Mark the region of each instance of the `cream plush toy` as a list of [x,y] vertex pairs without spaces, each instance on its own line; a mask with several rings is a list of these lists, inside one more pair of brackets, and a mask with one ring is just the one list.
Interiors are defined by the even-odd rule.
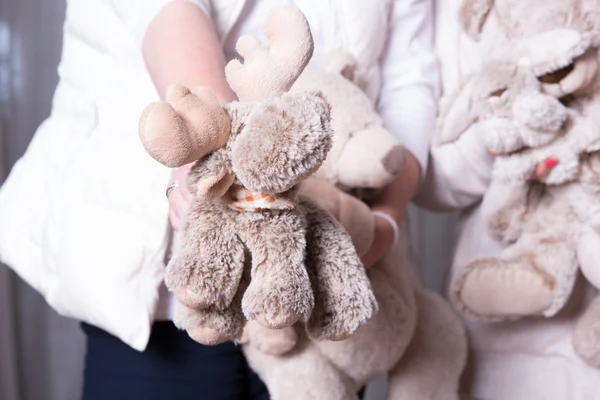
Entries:
[[239,339],[247,318],[270,328],[284,328],[299,321],[305,322],[309,336],[320,339],[340,340],[352,334],[372,317],[377,307],[368,279],[350,237],[332,216],[305,198],[297,198],[297,185],[318,169],[325,159],[331,146],[330,107],[317,91],[286,93],[312,57],[313,43],[307,21],[299,10],[289,6],[273,10],[266,19],[265,32],[270,44],[268,49],[253,37],[240,37],[236,47],[245,62],[234,60],[226,66],[227,80],[241,101],[221,106],[212,92],[205,88],[189,90],[177,85],[170,89],[166,101],[153,104],[146,109],[140,123],[140,136],[149,153],[157,160],[170,167],[177,167],[196,160],[187,183],[194,197],[180,230],[174,253],[167,267],[165,281],[168,288],[176,293],[177,301],[174,322],[201,343],[210,344]]
[[[569,297],[579,268],[594,286],[600,287],[600,260],[597,255],[600,242],[597,220],[598,191],[594,179],[595,153],[600,147],[600,126],[596,111],[599,107],[600,73],[600,0],[464,0],[460,16],[463,28],[473,39],[480,42],[485,58],[504,58],[523,74],[537,77],[538,83],[530,83],[538,93],[537,114],[532,113],[531,104],[517,104],[510,91],[519,88],[519,79],[494,89],[508,92],[493,97],[495,91],[463,96],[472,100],[467,123],[461,122],[450,130],[460,131],[473,121],[478,102],[502,103],[511,105],[512,117],[501,122],[493,119],[479,123],[482,134],[497,137],[509,149],[515,144],[536,147],[496,159],[494,178],[516,178],[513,183],[524,183],[523,177],[531,176],[535,163],[554,156],[558,162],[542,186],[524,184],[516,194],[512,194],[500,209],[494,209],[490,215],[497,237],[509,243],[501,256],[477,260],[460,272],[451,286],[451,296],[460,309],[472,315],[493,320],[539,315],[552,316],[561,309]],[[584,359],[593,364],[600,365],[600,310],[596,301],[589,308],[576,328],[574,339],[575,348]],[[506,196],[506,186],[493,184],[486,196]],[[548,126],[533,126],[533,137],[526,116],[550,122]],[[547,143],[536,139],[550,138],[557,132],[556,127],[565,119],[558,136]],[[451,107],[464,113],[465,103],[461,106],[455,103]],[[557,98],[564,105],[564,109],[546,96]],[[540,96],[545,96],[546,107]]]
[[[577,274],[576,242],[582,224],[576,216],[568,194],[577,187],[582,154],[586,149],[578,145],[590,134],[578,125],[578,117],[554,97],[541,92],[541,84],[531,72],[510,62],[492,61],[463,85],[457,94],[449,96],[441,114],[436,144],[441,145],[457,139],[471,123],[477,123],[485,144],[496,155],[492,181],[484,199],[488,197],[507,198],[497,209],[487,210],[490,234],[509,246],[501,254],[471,261],[457,278],[451,289],[451,297],[459,309],[474,316],[491,320],[499,320],[539,312],[542,298],[552,303],[542,313],[547,316],[553,315],[562,308],[571,293]],[[548,278],[543,289],[537,294],[533,286],[528,288],[530,303],[523,302],[511,311],[512,303],[498,300],[496,293],[520,290],[518,282],[507,287],[487,286],[481,276],[491,270],[519,270],[526,274],[534,271],[542,273]],[[533,174],[535,166],[552,156],[561,160],[544,180],[546,186],[530,183],[529,179]]]
[[[273,400],[318,399],[339,400],[356,399],[359,388],[378,375],[388,374],[390,384],[389,399],[457,399],[459,379],[465,364],[467,348],[464,330],[458,317],[444,300],[422,287],[410,249],[407,232],[402,230],[399,241],[386,257],[368,270],[368,275],[380,308],[375,317],[346,340],[337,342],[314,340],[306,337],[301,329],[268,330],[253,322],[246,326],[244,350],[251,366],[265,381]],[[384,127],[370,100],[353,82],[355,62],[347,53],[335,53],[328,58],[324,68],[308,67],[291,90],[299,92],[319,89],[332,107],[332,125],[335,133],[333,147],[320,170],[302,185],[301,194],[315,200],[322,206],[332,211],[350,233],[360,254],[368,249],[373,239],[373,214],[364,203],[336,187],[367,198],[392,180],[402,169],[403,147]]]

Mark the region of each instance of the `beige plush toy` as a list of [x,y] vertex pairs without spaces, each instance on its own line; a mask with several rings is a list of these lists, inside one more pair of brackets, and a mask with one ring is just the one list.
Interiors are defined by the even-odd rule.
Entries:
[[[570,295],[578,267],[594,286],[600,287],[600,260],[597,255],[600,242],[597,226],[598,191],[593,178],[594,152],[600,148],[600,122],[596,116],[600,98],[600,0],[464,0],[459,17],[465,31],[482,46],[484,58],[504,58],[538,79],[540,91],[561,101],[568,111],[567,123],[559,131],[559,137],[534,149],[525,150],[496,161],[496,170],[517,177],[519,182],[531,174],[535,163],[554,157],[558,163],[542,185],[512,196],[499,211],[506,217],[494,220],[499,238],[510,242],[500,257],[477,260],[460,272],[452,284],[452,296],[460,308],[472,315],[493,320],[535,315],[551,316],[560,310]],[[575,349],[590,363],[600,365],[600,309],[593,304],[584,315],[574,334]],[[484,122],[479,126],[486,135],[500,135],[504,132],[512,132],[509,136],[514,139],[514,123],[531,111],[530,106],[514,107],[510,125]],[[553,109],[540,107],[555,125],[565,114],[554,101]],[[485,197],[506,195],[506,189],[493,184]],[[530,127],[521,125],[521,135]],[[485,198],[481,209],[487,211]],[[515,210],[514,204],[521,204],[520,209]]]
[[[390,382],[389,399],[457,399],[459,379],[466,361],[466,338],[460,320],[447,303],[438,296],[424,289],[419,279],[406,230],[402,229],[399,240],[387,256],[367,271],[380,310],[371,320],[348,339],[337,342],[316,340],[306,337],[300,329],[269,330],[250,322],[246,328],[244,351],[250,364],[265,382],[273,400],[317,399],[346,400],[356,399],[359,388],[377,375],[387,374]],[[385,128],[370,99],[352,82],[355,60],[345,53],[334,53],[322,68],[308,66],[291,90],[296,92],[311,91],[318,87],[332,107],[332,122],[335,133],[333,147],[325,163],[314,177],[303,183],[300,195],[315,199],[322,206],[332,211],[351,234],[360,253],[368,249],[373,239],[373,215],[370,209],[357,198],[347,193],[371,196],[401,172],[404,148]],[[335,185],[348,191],[341,191]]]
[[[470,124],[477,123],[485,144],[496,156],[493,172],[493,179],[484,200],[489,197],[506,198],[497,209],[486,210],[490,232],[497,239],[509,245],[502,254],[475,260],[465,267],[452,286],[451,297],[459,309],[474,316],[491,320],[496,320],[537,313],[544,299],[549,302],[542,314],[552,316],[563,306],[573,287],[578,267],[575,253],[575,242],[580,225],[566,196],[560,196],[566,189],[562,186],[543,186],[529,183],[536,165],[552,156],[562,160],[545,179],[546,185],[575,184],[579,171],[581,153],[577,151],[580,130],[576,129],[576,114],[572,113],[554,97],[541,92],[541,84],[529,70],[506,61],[492,61],[466,82],[456,94],[449,96],[440,116],[439,131],[435,141],[436,145],[443,145],[458,138]],[[480,278],[489,271],[521,270],[525,274],[538,269],[552,280],[552,291],[548,282],[541,282],[542,288],[533,285],[527,288],[529,300],[514,304],[497,300],[496,292],[525,290],[519,282],[512,282],[508,288],[503,285],[488,286],[493,283]],[[548,235],[553,236],[552,242],[547,241]],[[564,217],[556,227],[560,215]]]
[[331,148],[330,107],[318,92],[286,93],[311,58],[313,45],[308,23],[300,11],[293,7],[283,7],[270,12],[264,30],[271,46],[268,50],[253,37],[241,37],[236,48],[246,62],[232,61],[226,67],[226,78],[240,100],[222,107],[208,89],[188,90],[180,86],[171,87],[166,101],[149,106],[140,122],[140,136],[150,154],[165,165],[175,168],[196,159],[187,183],[194,197],[180,231],[173,256],[168,265],[165,280],[168,288],[176,293],[177,301],[174,322],[202,344],[213,344],[240,338],[246,318],[270,328],[284,328],[298,321],[306,322],[308,334],[313,338],[339,340],[349,336],[370,319],[376,310],[376,302],[363,267],[348,235],[332,216],[306,199],[297,199],[297,185],[320,167]]

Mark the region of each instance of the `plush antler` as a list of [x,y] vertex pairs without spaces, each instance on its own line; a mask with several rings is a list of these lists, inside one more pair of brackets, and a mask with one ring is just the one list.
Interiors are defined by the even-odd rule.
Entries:
[[267,18],[265,25],[265,33],[271,48],[266,48],[259,40],[250,36],[244,36],[239,39],[236,45],[236,50],[244,60],[244,65],[238,60],[231,60],[226,67],[226,76],[228,82],[241,101],[258,101],[279,95],[289,90],[308,63],[312,56],[314,45],[312,35],[306,18],[298,9],[292,6],[285,6],[273,10]]
[[152,103],[144,111],[140,119],[139,130],[140,138],[145,148],[152,157],[164,165],[173,168],[178,167],[197,160],[207,154],[225,145],[229,136],[230,126],[229,118],[223,109],[216,96],[209,88],[201,87],[190,89],[184,86],[176,84],[169,87],[166,96],[166,101]]

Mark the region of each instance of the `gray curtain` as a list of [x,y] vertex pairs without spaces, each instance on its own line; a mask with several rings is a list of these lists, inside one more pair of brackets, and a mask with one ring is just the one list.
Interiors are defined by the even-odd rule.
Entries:
[[[6,268],[0,265],[0,400],[75,400],[79,398],[84,347],[83,336],[75,322],[62,318],[49,308],[41,297]],[[49,113],[51,98],[58,79],[56,69],[60,57],[62,25],[66,4],[65,0],[0,0],[0,180],[3,180],[12,165],[24,152],[37,127]]]
[[[0,265],[0,400],[77,400],[80,396],[84,340],[76,322],[60,317],[48,307],[42,298],[6,268]],[[2,181],[12,165],[24,152],[35,130],[48,114],[52,95],[57,81],[56,68],[60,57],[62,24],[65,10],[65,0],[0,0],[0,181]],[[409,212],[415,249],[420,259],[424,277],[428,286],[437,290],[441,289],[443,272],[449,262],[454,215],[434,215],[411,208]],[[369,400],[383,399],[385,395],[385,380],[380,379],[368,389]]]

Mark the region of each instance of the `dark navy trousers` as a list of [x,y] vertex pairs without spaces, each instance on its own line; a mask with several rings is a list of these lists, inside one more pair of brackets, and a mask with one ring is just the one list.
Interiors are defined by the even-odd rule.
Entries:
[[87,336],[87,351],[85,362],[83,400],[269,400],[267,389],[255,373],[249,368],[240,347],[230,342],[215,346],[203,346],[192,340],[185,331],[180,331],[170,322],[154,322],[149,343],[146,350],[142,352],[136,351],[115,337],[100,329],[86,324],[81,325]]

